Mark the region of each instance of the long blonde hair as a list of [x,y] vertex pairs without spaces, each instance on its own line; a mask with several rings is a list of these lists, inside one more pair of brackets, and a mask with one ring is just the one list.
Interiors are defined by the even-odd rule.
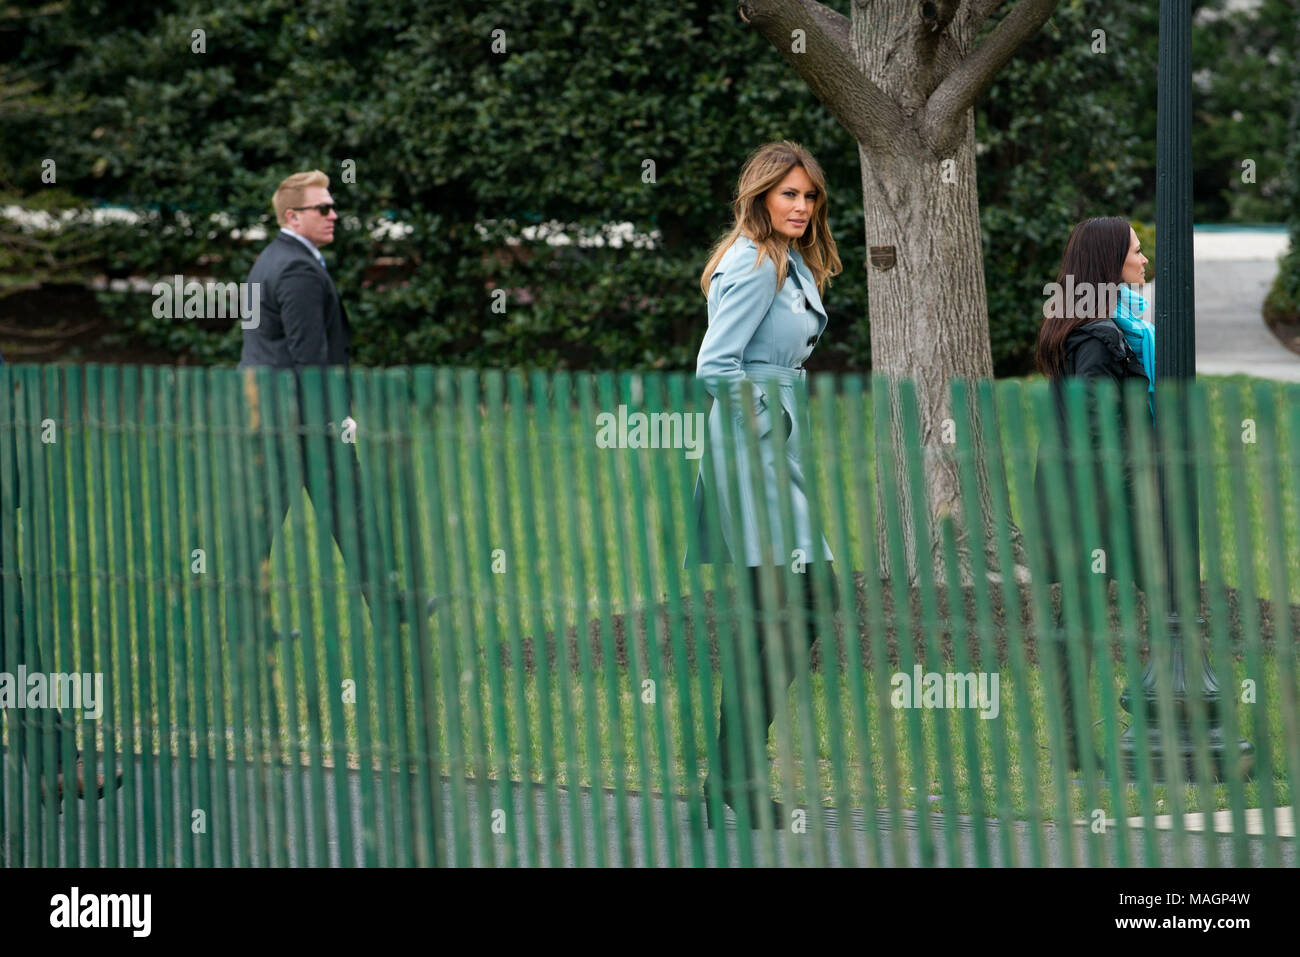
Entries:
[[767,255],[777,265],[777,290],[784,286],[788,264],[786,250],[790,240],[773,228],[765,203],[766,192],[776,187],[796,165],[803,169],[817,190],[814,209],[805,234],[793,242],[812,273],[820,294],[832,276],[843,271],[835,242],[827,225],[827,199],[824,173],[810,153],[796,142],[783,141],[764,144],[752,153],[741,172],[733,205],[734,225],[713,247],[700,280],[701,289],[707,298],[711,278],[724,254],[742,234],[757,243],[759,251],[755,266]]

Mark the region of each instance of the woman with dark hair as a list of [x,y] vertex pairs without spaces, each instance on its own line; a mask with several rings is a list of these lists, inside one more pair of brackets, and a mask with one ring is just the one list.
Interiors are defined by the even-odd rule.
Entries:
[[[1091,569],[1097,549],[1102,549],[1107,577],[1114,578],[1117,552],[1111,545],[1110,513],[1101,480],[1102,464],[1097,456],[1101,433],[1089,395],[1090,473],[1095,481],[1085,502],[1095,504],[1099,542],[1086,542],[1076,518],[1079,505],[1069,455],[1063,387],[1064,379],[1111,380],[1122,390],[1126,380],[1141,380],[1148,389],[1148,410],[1154,418],[1154,328],[1141,318],[1147,302],[1135,289],[1144,283],[1146,262],[1134,229],[1121,217],[1097,217],[1075,225],[1068,239],[1056,283],[1044,290],[1050,292],[1037,345],[1037,367],[1051,379],[1059,436],[1047,436],[1040,447],[1035,489],[1042,531],[1048,542],[1048,581],[1058,584],[1071,569],[1083,588],[1082,571]],[[1064,681],[1060,691],[1070,768],[1079,769],[1071,666],[1061,626],[1061,613],[1054,610],[1053,638]],[[1062,509],[1070,518],[1068,543],[1053,540],[1043,462],[1045,455],[1059,456],[1069,498]],[[1135,529],[1131,471],[1125,461],[1123,515],[1130,529]],[[1129,563],[1139,589],[1142,583],[1133,538],[1129,535]],[[1122,410],[1118,426],[1121,449],[1129,448],[1129,428]]]
[[[816,638],[813,623],[812,571],[803,564],[834,559],[824,538],[811,524],[806,485],[800,460],[800,443],[807,426],[796,412],[795,390],[804,380],[803,366],[827,326],[827,317],[820,295],[830,278],[843,268],[828,227],[825,177],[812,155],[795,143],[767,143],[752,154],[742,170],[733,209],[735,224],[714,246],[700,280],[708,305],[708,325],[698,354],[697,376],[716,400],[725,392],[732,396],[732,423],[724,422],[722,405],[715,400],[709,415],[709,453],[701,462],[693,500],[701,554],[686,561],[735,563],[750,568],[756,614],[761,700],[750,701],[741,680],[738,708],[742,721],[749,715],[762,714],[764,743],[775,715],[773,697],[786,689],[767,687],[767,660],[771,656],[760,598],[760,569],[772,565],[779,592],[768,604],[786,623],[796,602],[806,608],[806,634],[781,638],[804,653]],[[734,809],[745,806],[752,828],[765,819],[776,827],[784,826],[784,809],[758,790],[759,775],[748,754],[746,728],[733,726],[725,690],[720,708],[718,747],[722,766],[712,770],[703,788],[710,827],[716,826],[709,795],[720,787],[723,801]],[[754,403],[760,464],[757,475],[751,470],[744,443],[744,401]],[[709,542],[706,506],[710,485],[722,514],[714,517],[723,542]],[[778,426],[785,432],[785,485],[780,482],[773,431]],[[735,502],[729,493],[727,459],[732,459],[739,484]],[[781,527],[782,502],[792,507],[793,528]],[[740,767],[733,766],[731,749],[734,744],[742,755]],[[765,507],[768,518],[766,536],[759,517]],[[793,680],[794,662],[787,661],[786,678]]]

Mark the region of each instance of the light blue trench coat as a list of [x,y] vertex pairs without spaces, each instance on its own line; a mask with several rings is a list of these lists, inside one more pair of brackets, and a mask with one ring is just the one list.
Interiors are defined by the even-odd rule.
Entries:
[[[702,458],[694,493],[694,514],[701,548],[698,557],[688,553],[684,563],[734,562],[738,549],[732,540],[731,517],[734,508],[742,539],[740,551],[747,566],[791,564],[798,548],[804,561],[834,560],[824,536],[812,530],[799,448],[805,427],[796,413],[795,390],[803,387],[803,366],[827,326],[827,316],[812,275],[798,251],[791,245],[786,280],[779,294],[776,288],[776,265],[768,258],[755,268],[758,246],[743,235],[727,250],[712,276],[708,297],[708,326],[697,359],[697,376],[716,400],[723,388],[731,388],[734,425],[729,437],[724,427],[722,403],[715,401],[710,411],[708,449]],[[777,424],[787,430],[786,451],[794,536],[782,530],[781,496],[772,430]],[[745,450],[742,401],[746,396],[745,381],[753,383],[761,474],[755,482]],[[722,514],[718,518],[726,554],[714,556],[709,544],[705,482],[715,485]],[[771,552],[763,553],[755,486],[765,497],[770,530]],[[734,455],[739,502],[732,503],[727,476],[727,454]]]

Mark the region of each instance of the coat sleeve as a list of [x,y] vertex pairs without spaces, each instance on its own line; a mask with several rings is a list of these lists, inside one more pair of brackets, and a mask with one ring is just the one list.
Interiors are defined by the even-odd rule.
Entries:
[[739,396],[739,384],[747,378],[742,367],[743,354],[776,297],[776,264],[766,257],[761,264],[749,269],[744,262],[715,276],[713,282],[719,283],[717,302],[700,348],[697,360],[697,377],[703,381],[707,390],[716,398],[722,385],[730,385],[733,400]]
[[302,260],[295,260],[287,266],[279,279],[277,292],[280,303],[280,312],[288,350],[296,370],[313,365],[325,365],[328,360],[328,348],[325,327],[326,291],[320,277],[308,263]]

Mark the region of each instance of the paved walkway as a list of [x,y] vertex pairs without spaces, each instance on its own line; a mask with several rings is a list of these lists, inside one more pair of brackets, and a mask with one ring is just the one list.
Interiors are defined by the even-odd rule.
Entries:
[[[1263,321],[1262,304],[1278,270],[1278,257],[1286,251],[1289,237],[1281,227],[1274,229],[1223,230],[1205,227],[1194,230],[1196,349],[1196,373],[1214,375],[1240,374],[1300,383],[1300,356],[1283,346]],[[1154,318],[1154,286],[1150,286],[1147,295],[1152,304],[1146,316]]]
[[[509,844],[515,845],[523,865],[534,859],[542,866],[593,865],[597,843],[604,848],[606,864],[628,866],[735,866],[743,864],[734,817],[728,812],[725,844],[712,832],[701,832],[702,844],[692,845],[688,802],[675,797],[667,801],[659,793],[625,795],[626,833],[620,834],[616,803],[612,793],[559,789],[554,815],[559,828],[550,832],[546,791],[541,786],[509,782],[514,817],[506,819],[501,783],[442,778],[442,822],[446,863],[470,866],[504,865]],[[952,824],[953,847],[949,848],[942,814],[878,809],[871,821],[880,835],[881,861],[885,866],[969,866],[977,862],[977,844],[983,844],[992,865],[1031,864],[1036,842],[1047,866],[1065,865],[1070,842],[1075,865],[1115,865],[1118,836],[1112,819],[1104,835],[1093,834],[1089,827],[1045,824],[1036,841],[1026,821],[1001,822],[959,815]],[[272,794],[286,797],[300,786],[304,804],[288,803],[290,820],[271,840],[282,846],[289,865],[341,867],[362,859],[364,838],[383,841],[377,821],[362,818],[361,771],[347,771],[345,782],[336,782],[331,768],[324,771],[323,807],[317,810],[308,770],[271,770]],[[872,861],[866,811],[825,808],[809,814],[806,832],[785,831],[755,836],[752,862],[760,866],[861,866]],[[1159,818],[1150,849],[1158,865],[1208,866],[1214,852],[1221,867],[1234,863],[1232,841],[1220,825],[1213,836],[1206,834],[1199,815],[1177,851],[1178,839]],[[266,857],[261,828],[223,836],[210,814],[208,839],[231,849],[235,866],[250,866]],[[8,846],[8,828],[0,827],[0,866],[40,865],[39,848]],[[100,861],[105,859],[107,833],[106,802],[79,802],[79,813],[96,816]],[[179,803],[179,777],[174,777],[172,819],[179,823],[178,839],[194,839],[186,828],[194,809]],[[1268,864],[1265,841],[1250,827],[1245,851],[1250,867]],[[1140,826],[1128,831],[1129,864],[1146,864],[1146,838]],[[135,804],[136,861],[119,858],[118,864],[143,864],[144,810],[141,802]],[[71,839],[61,831],[71,823],[59,816],[56,851],[60,864],[75,862]],[[212,763],[213,782],[227,781],[227,799],[236,807],[235,768]],[[524,814],[531,812],[541,834],[553,833],[528,854]],[[1288,838],[1277,840],[1278,864],[1296,866],[1296,842]],[[338,783],[352,830],[345,847],[339,830]],[[928,825],[933,852],[922,860],[920,830]],[[453,821],[458,815],[468,827],[458,837]],[[84,860],[88,842],[83,829],[78,840]],[[267,810],[261,803],[252,820],[260,820]],[[319,857],[313,847],[322,844],[325,854]],[[410,834],[398,833],[397,840],[410,841]],[[125,820],[119,808],[118,832]]]

